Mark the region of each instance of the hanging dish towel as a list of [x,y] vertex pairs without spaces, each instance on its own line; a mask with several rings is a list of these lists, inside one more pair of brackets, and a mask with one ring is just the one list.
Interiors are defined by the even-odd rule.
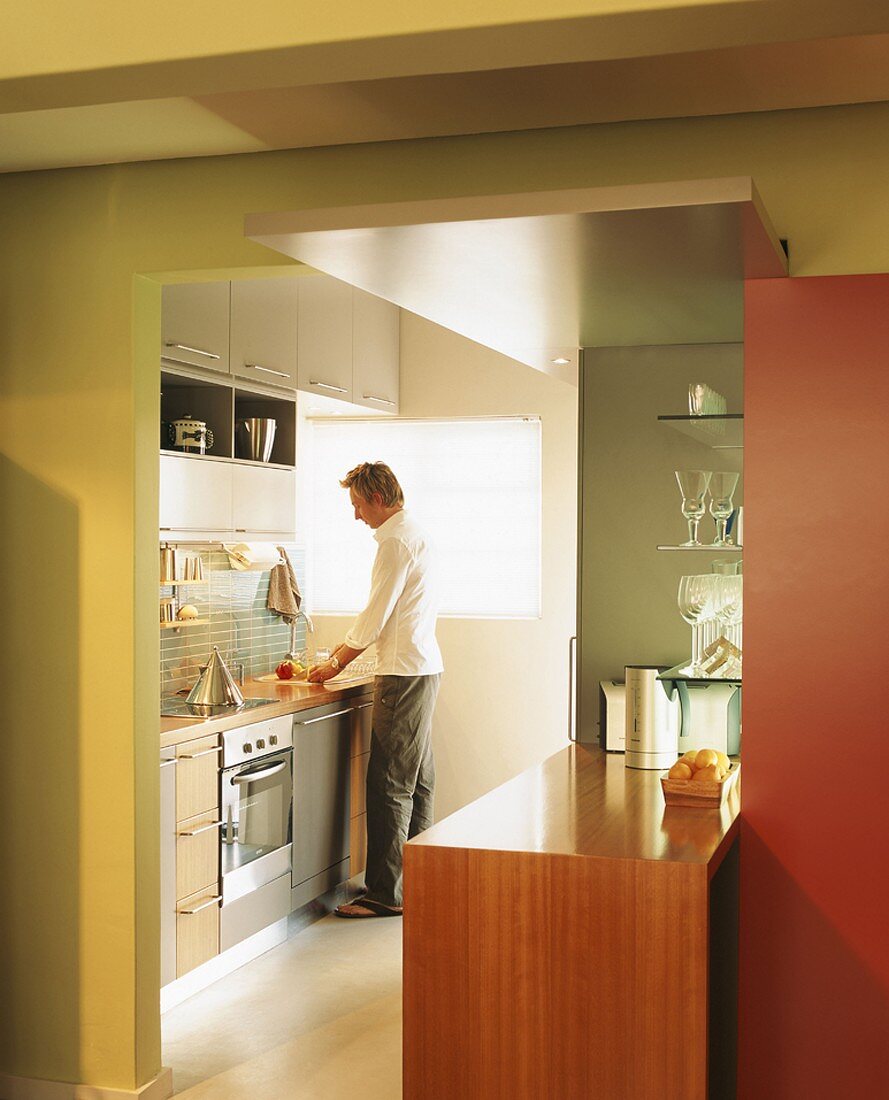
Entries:
[[291,563],[283,547],[276,547],[283,561],[271,570],[267,606],[270,611],[281,616],[285,623],[292,625],[300,609],[302,597]]

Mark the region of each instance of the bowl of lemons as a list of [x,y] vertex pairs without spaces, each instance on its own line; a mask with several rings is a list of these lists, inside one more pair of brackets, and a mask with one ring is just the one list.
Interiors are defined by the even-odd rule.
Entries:
[[679,758],[666,775],[661,777],[661,785],[667,805],[711,808],[721,806],[725,801],[731,788],[736,781],[740,770],[740,762],[731,760],[725,753],[715,749],[704,748],[690,751]]

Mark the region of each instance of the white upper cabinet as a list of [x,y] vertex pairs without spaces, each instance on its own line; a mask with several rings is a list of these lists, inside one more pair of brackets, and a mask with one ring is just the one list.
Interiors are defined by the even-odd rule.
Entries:
[[161,354],[162,362],[205,368],[229,374],[230,283],[224,282],[169,285],[162,288],[162,339]]
[[236,281],[231,284],[230,368],[233,375],[268,384],[297,388],[297,348],[299,284],[307,280],[298,278],[267,279]]
[[296,489],[295,470],[184,456],[161,454],[160,459],[160,538],[182,541],[238,541],[272,535],[294,537],[296,525]]
[[162,538],[176,532],[197,537],[201,532],[224,532],[233,530],[231,464],[216,460],[205,460],[198,457],[161,454],[160,459],[160,509],[159,524]]
[[353,287],[353,369],[352,400],[356,404],[391,414],[397,413],[399,405],[399,308],[390,302]]
[[350,402],[353,396],[352,377],[353,338],[352,319],[352,289],[350,285],[324,275],[301,277],[299,292],[298,371],[298,389],[316,393]]
[[232,465],[232,510],[234,530],[240,540],[250,533],[293,537],[295,533],[296,482],[295,471],[244,465]]

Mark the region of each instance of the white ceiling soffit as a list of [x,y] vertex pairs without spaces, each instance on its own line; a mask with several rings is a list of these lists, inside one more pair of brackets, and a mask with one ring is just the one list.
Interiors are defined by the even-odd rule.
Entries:
[[[529,365],[568,380],[575,378],[578,347],[741,341],[743,334],[743,279],[786,276],[786,259],[749,177],[632,186],[486,196],[249,215],[246,220],[247,237]],[[553,364],[556,358],[570,358],[568,365]]]

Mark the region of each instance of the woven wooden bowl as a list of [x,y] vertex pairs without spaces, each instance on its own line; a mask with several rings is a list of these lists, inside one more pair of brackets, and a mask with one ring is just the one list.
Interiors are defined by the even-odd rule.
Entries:
[[729,791],[736,781],[740,770],[740,762],[733,762],[730,770],[723,780],[715,782],[670,779],[665,775],[661,777],[661,784],[667,806],[707,808],[719,808],[725,801]]

